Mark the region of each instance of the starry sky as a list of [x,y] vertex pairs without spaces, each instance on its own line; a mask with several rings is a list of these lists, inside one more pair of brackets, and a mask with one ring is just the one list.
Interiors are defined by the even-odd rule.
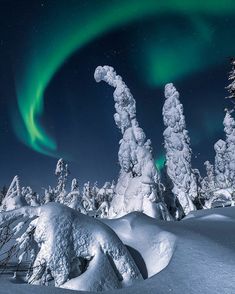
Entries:
[[235,43],[233,39],[235,32],[235,0],[229,0],[196,0],[99,0],[33,1],[21,0],[0,0],[0,185],[9,184],[15,174],[19,175],[23,185],[30,185],[40,193],[41,188],[55,183],[55,179],[53,174],[56,160],[61,157],[68,161],[72,175],[78,178],[81,183],[88,180],[100,183],[117,178],[119,169],[117,156],[120,133],[113,120],[114,104],[112,96],[113,90],[103,83],[96,84],[93,77],[94,70],[99,65],[112,65],[123,78],[136,100],[138,119],[148,138],[152,140],[154,156],[158,165],[162,163],[164,153],[162,133],[164,129],[161,112],[164,100],[163,92],[165,83],[173,82],[180,92],[193,152],[192,157],[193,167],[203,170],[203,162],[208,159],[213,161],[214,155],[213,145],[219,138],[223,138],[223,124],[224,108],[230,105],[224,98],[227,94],[224,88],[227,84],[227,76],[230,69],[229,58],[235,55]]

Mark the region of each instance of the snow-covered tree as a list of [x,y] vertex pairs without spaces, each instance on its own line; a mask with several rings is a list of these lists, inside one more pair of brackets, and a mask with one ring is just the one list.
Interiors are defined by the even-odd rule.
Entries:
[[228,179],[229,185],[235,189],[235,121],[230,112],[228,111],[227,111],[223,122],[224,124],[224,129],[226,136],[226,157],[225,155],[226,162],[225,173],[226,177],[228,174]]
[[231,58],[231,63],[232,69],[229,74],[228,80],[231,81],[229,85],[225,88],[228,90],[229,94],[229,96],[225,98],[229,98],[232,102],[234,105],[235,101],[235,58]]
[[33,192],[32,188],[28,186],[26,187],[22,187],[21,192],[22,195],[26,201],[28,205],[33,206],[38,206],[39,204],[38,197],[37,193]]
[[214,166],[208,161],[204,162],[204,164],[206,170],[206,176],[202,179],[201,184],[201,193],[202,197],[204,200],[204,202],[212,198],[215,190],[216,188],[215,183],[215,179]]
[[204,162],[204,163],[206,170],[207,180],[208,186],[211,191],[215,190],[215,179],[214,166],[208,161]]
[[111,183],[106,181],[102,188],[98,189],[98,190],[95,197],[96,198],[97,212],[97,216],[103,218],[108,216],[109,208],[115,193],[115,186],[114,182]]
[[[232,204],[232,193],[231,189],[227,184],[226,179],[226,175],[225,177],[226,171],[223,175],[221,171],[222,171],[226,162],[221,162],[222,158],[221,157],[224,153],[224,141],[220,140],[215,144],[215,149],[218,150],[215,160],[216,166],[216,174],[215,169],[213,165],[207,161],[205,163],[207,174],[207,176],[203,179],[202,184],[202,188],[204,199],[204,208],[210,209],[210,208],[219,206],[230,205]],[[223,180],[224,178],[224,182],[222,182]]]
[[220,139],[214,145],[214,149],[216,154],[215,157],[215,165],[214,163],[215,171],[215,185],[217,189],[227,188],[229,187],[229,183],[228,176],[229,176],[228,171],[227,160],[227,156],[226,152],[227,152],[226,142]]
[[1,190],[0,193],[0,207],[2,203],[2,201],[6,195],[7,191],[8,190],[6,186],[4,185]]
[[56,199],[54,199],[58,202],[63,203],[65,199],[64,199],[67,193],[66,190],[66,186],[69,173],[68,166],[68,165],[62,158],[60,159],[59,159],[56,166],[55,175],[57,176],[58,182],[56,188],[55,187]]
[[78,191],[79,191],[79,187],[78,180],[75,178],[74,178],[71,183],[71,192]]
[[110,203],[111,202],[114,195],[114,193],[115,185],[114,185],[109,182],[105,182],[105,183],[102,188],[98,189],[96,196],[96,201],[99,207],[102,203],[102,202],[106,201]]
[[27,204],[24,198],[22,197],[21,192],[19,178],[18,176],[15,176],[12,181],[8,190],[2,202],[1,209],[2,210],[7,211],[16,209],[21,207],[27,205]]
[[167,172],[173,184],[173,193],[178,199],[186,215],[195,208],[193,201],[197,196],[197,188],[196,179],[191,167],[191,155],[190,142],[185,122],[183,111],[183,107],[179,99],[179,94],[171,82],[165,86],[165,102],[163,108],[163,116],[164,124],[166,128],[163,135],[164,135],[166,155],[166,160]]
[[44,198],[42,202],[43,202],[43,204],[49,203],[50,202],[55,201],[55,189],[53,189],[50,185],[47,190],[46,188],[44,191]]
[[142,211],[149,215],[162,218],[167,218],[168,214],[165,203],[162,199],[159,189],[160,185],[159,174],[155,166],[151,150],[151,144],[150,140],[146,140],[145,132],[140,128],[136,117],[136,103],[130,91],[120,76],[116,74],[113,68],[109,66],[100,66],[96,68],[94,75],[96,82],[104,81],[115,88],[113,96],[114,97],[116,113],[114,115],[114,119],[116,124],[121,131],[123,135],[120,145],[118,156],[121,169],[110,210],[110,216],[120,216],[133,211]]
[[76,210],[80,210],[82,213],[84,210],[82,207],[82,212],[80,208],[82,204],[81,203],[81,198],[79,186],[78,181],[76,178],[74,178],[71,183],[71,191],[66,195],[66,199],[64,203],[66,205],[71,208],[75,209]]
[[85,183],[84,184],[82,192],[82,202],[84,207],[86,211],[95,211],[95,195],[93,195],[92,190],[92,188],[90,183],[89,181]]

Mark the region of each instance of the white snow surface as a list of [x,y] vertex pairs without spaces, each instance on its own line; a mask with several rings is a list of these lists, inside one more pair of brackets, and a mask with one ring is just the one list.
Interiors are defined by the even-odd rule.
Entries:
[[[178,222],[170,222],[160,221],[149,217],[141,213],[131,213],[119,219],[109,220],[101,220],[115,231],[123,243],[127,245],[132,256],[144,277],[151,277],[143,281],[138,281],[129,287],[115,290],[108,290],[109,286],[108,282],[113,273],[109,266],[108,261],[98,256],[103,254],[98,248],[94,259],[90,261],[91,271],[84,272],[89,276],[83,278],[86,282],[90,282],[90,277],[98,285],[97,279],[104,277],[107,282],[107,293],[145,293],[164,294],[168,293],[181,294],[231,294],[235,293],[235,272],[234,268],[235,252],[235,207],[204,210],[190,212],[187,217]],[[35,286],[24,284],[14,283],[8,279],[3,279],[0,275],[0,293],[6,294],[11,293],[74,293],[67,290],[49,287]],[[94,234],[96,241],[100,232],[91,220],[90,225],[88,221],[88,229]],[[64,284],[64,287],[74,285],[76,286],[79,281],[74,278]],[[49,232],[51,227],[49,220],[44,225]],[[79,230],[79,222],[76,222],[76,229]],[[99,272],[99,268],[102,270],[104,264],[105,270]],[[68,236],[63,236],[65,243]],[[32,216],[32,210],[27,212]],[[101,223],[100,227],[103,228]]]

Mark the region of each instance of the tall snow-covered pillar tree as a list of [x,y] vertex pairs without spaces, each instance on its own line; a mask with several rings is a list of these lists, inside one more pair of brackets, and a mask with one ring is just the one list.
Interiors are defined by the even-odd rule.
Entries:
[[69,173],[68,166],[62,158],[58,160],[55,171],[55,175],[57,176],[58,180],[58,181],[57,185],[55,189],[56,199],[55,199],[57,202],[64,203],[67,192],[66,191],[66,186]]
[[220,139],[214,145],[214,149],[216,154],[215,157],[214,170],[215,168],[215,185],[217,189],[229,188],[229,176],[227,163],[227,159],[226,148],[227,150],[226,142]]
[[227,145],[226,152],[226,158],[225,156],[226,162],[226,166],[228,177],[229,186],[235,189],[235,121],[230,112],[228,111],[227,111],[223,122],[224,126],[224,130],[226,135],[226,147]]
[[114,119],[116,124],[121,131],[123,135],[120,145],[118,156],[121,169],[109,213],[109,217],[117,217],[133,211],[141,211],[153,217],[166,219],[171,218],[164,202],[161,197],[160,188],[160,181],[158,172],[156,169],[151,151],[151,144],[150,140],[146,140],[145,132],[140,128],[136,117],[136,103],[130,91],[120,76],[116,74],[113,68],[109,66],[98,66],[95,71],[94,75],[96,82],[104,81],[115,88],[113,96],[114,97],[116,113],[114,115]]
[[191,155],[190,142],[187,130],[186,129],[185,119],[183,113],[183,107],[179,100],[179,94],[173,84],[171,82],[165,86],[165,102],[163,108],[163,116],[164,124],[166,128],[163,135],[164,135],[166,155],[166,162],[167,172],[173,184],[172,193],[173,191],[174,196],[178,198],[179,202],[182,207],[185,214],[186,215],[195,208],[193,201],[197,196],[197,189],[196,178],[191,167]]

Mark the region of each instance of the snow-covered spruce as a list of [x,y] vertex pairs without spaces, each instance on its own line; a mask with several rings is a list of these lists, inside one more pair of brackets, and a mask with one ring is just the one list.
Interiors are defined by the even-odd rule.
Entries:
[[152,155],[151,141],[146,139],[145,132],[140,128],[136,117],[136,103],[130,91],[119,75],[117,75],[113,68],[109,66],[98,66],[95,71],[94,76],[96,82],[104,81],[115,88],[113,96],[114,97],[116,113],[114,115],[115,124],[120,128],[123,135],[120,145],[118,156],[121,169],[116,187],[116,191],[109,212],[109,217],[115,217],[120,216],[133,211],[141,211],[150,216],[165,219],[170,219],[169,213],[161,196],[159,175],[156,169]]
[[[74,178],[71,183],[71,188],[69,192],[67,187],[69,173],[68,164],[62,158],[58,160],[56,165],[55,174],[57,178],[57,186],[53,188],[49,186],[45,191],[44,197],[40,199],[41,204],[45,204],[51,202],[57,202],[61,203],[82,213],[91,215],[92,216],[107,217],[109,206],[114,193],[115,184],[113,183],[106,182],[103,187],[99,188],[96,183],[92,186],[89,181],[85,183],[81,190],[78,184],[78,180]],[[25,187],[27,188],[22,188],[22,194],[28,199],[29,205],[33,206],[38,205],[38,199],[34,196],[30,187]],[[31,192],[32,198],[30,195]]]
[[68,166],[62,158],[60,158],[57,163],[55,171],[55,175],[57,176],[58,180],[57,186],[55,189],[55,201],[62,203],[64,203],[66,194],[66,186],[69,173]]
[[214,192],[215,190],[215,179],[214,166],[208,161],[204,162],[204,164],[206,170],[206,176],[202,179],[201,183],[202,187],[202,192],[205,196],[205,198],[208,198],[210,194]]
[[226,135],[226,148],[225,163],[226,161],[225,173],[228,177],[229,186],[235,189],[235,121],[230,112],[227,111],[223,122],[224,126],[224,130]]
[[179,94],[173,84],[171,82],[165,86],[165,102],[163,108],[163,116],[164,124],[166,128],[164,132],[164,144],[166,152],[166,163],[168,175],[172,181],[173,185],[172,191],[175,197],[177,197],[181,206],[182,206],[183,210],[186,215],[195,208],[193,201],[197,196],[197,190],[196,179],[191,167],[191,155],[190,142],[187,130],[186,129],[185,119],[183,113],[183,107],[179,100]]
[[37,206],[39,205],[39,201],[38,199],[39,197],[37,193],[33,193],[33,191],[31,187],[27,186],[28,187],[22,187],[21,192],[23,198],[24,198],[28,205],[33,206]]
[[233,112],[227,110],[223,122],[224,126],[224,130],[226,137],[226,141],[219,140],[215,143],[214,148],[216,153],[215,160],[215,182],[214,187],[215,188],[211,187],[210,192],[210,197],[206,200],[205,205],[206,208],[210,208],[214,207],[221,206],[233,205],[234,201],[235,177],[235,121],[231,114]]
[[[48,280],[53,278],[57,287],[71,288],[77,290],[98,291],[102,291],[115,288],[120,288],[128,286],[138,280],[142,280],[142,277],[136,265],[129,252],[114,232],[108,226],[101,222],[78,212],[64,205],[54,202],[38,207],[23,207],[14,211],[4,212],[0,213],[0,227],[3,227],[5,223],[22,219],[33,219],[29,226],[33,236],[33,241],[37,243],[37,248],[32,272],[28,279],[29,283],[38,285],[47,284]],[[24,233],[18,240],[18,244],[22,244],[24,238],[27,234]]]
[[216,154],[215,157],[215,162],[214,166],[215,170],[215,185],[217,189],[229,188],[229,181],[228,177],[229,177],[227,162],[227,157],[226,150],[227,152],[226,142],[220,139],[214,145],[214,149]]
[[232,102],[234,105],[235,101],[235,58],[231,58],[231,63],[232,69],[229,74],[228,80],[231,81],[229,85],[225,88],[228,91],[229,95],[229,96],[225,98],[229,98]]
[[15,176],[12,181],[8,190],[5,197],[3,198],[1,208],[0,206],[0,211],[2,210],[7,211],[16,209],[21,207],[27,205],[26,201],[25,200],[22,196],[20,186],[19,177],[17,176]]

